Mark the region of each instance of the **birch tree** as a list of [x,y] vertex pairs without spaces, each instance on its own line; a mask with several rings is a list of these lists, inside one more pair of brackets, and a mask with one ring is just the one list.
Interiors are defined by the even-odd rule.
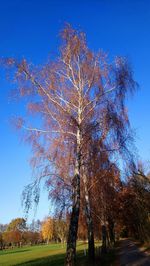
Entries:
[[[91,138],[90,135],[96,134],[99,139],[108,141],[110,136],[114,136],[113,141],[113,145],[116,149],[119,141],[123,141],[122,133],[124,129],[124,125],[122,121],[128,122],[128,116],[124,105],[125,97],[128,91],[133,91],[136,85],[132,75],[132,72],[125,58],[120,57],[116,57],[111,64],[104,52],[93,53],[87,46],[86,38],[84,33],[75,30],[67,25],[61,33],[62,43],[57,57],[49,61],[45,65],[36,67],[25,60],[19,62],[15,59],[11,58],[4,60],[6,64],[14,70],[14,74],[18,87],[15,96],[19,96],[23,99],[28,98],[25,102],[30,119],[25,120],[21,118],[18,119],[17,125],[28,132],[26,139],[32,146],[34,157],[31,164],[37,169],[38,166],[39,178],[37,174],[34,183],[27,188],[30,190],[37,188],[42,177],[49,177],[45,180],[52,189],[61,197],[58,192],[69,193],[72,208],[67,244],[66,261],[66,265],[70,266],[74,264],[76,252],[76,244],[81,196],[81,187],[84,192],[86,207],[86,214],[89,220],[91,219],[89,198],[87,186],[88,186],[87,173],[87,156],[88,152],[87,148]],[[24,193],[27,197],[26,203],[30,204],[29,193]],[[63,164],[68,163],[66,172]],[[35,196],[35,202],[39,200],[39,196]],[[58,162],[59,155],[62,160]]]

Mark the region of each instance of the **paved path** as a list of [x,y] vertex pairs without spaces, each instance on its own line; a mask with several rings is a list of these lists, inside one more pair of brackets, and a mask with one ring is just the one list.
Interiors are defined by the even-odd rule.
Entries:
[[128,240],[122,240],[121,243],[120,250],[119,254],[120,260],[119,266],[150,266],[150,256],[146,255],[144,252],[140,251],[136,245],[130,240],[126,239]]

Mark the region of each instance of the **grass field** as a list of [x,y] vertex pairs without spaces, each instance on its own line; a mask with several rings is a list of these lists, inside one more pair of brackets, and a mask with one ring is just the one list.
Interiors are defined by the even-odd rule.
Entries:
[[[15,248],[10,250],[6,250],[0,251],[0,266],[11,266],[15,265],[30,266],[62,266],[64,265],[64,261],[66,249],[65,245],[64,247],[60,244],[51,244],[49,245],[30,246],[19,248]],[[88,262],[88,256],[84,254],[85,248],[87,252],[87,245],[82,242],[78,242],[77,249],[77,260],[76,265],[79,266],[92,266],[93,264]],[[99,251],[100,250],[96,249],[96,260],[94,265],[97,266],[101,265],[102,266],[112,266],[115,260],[115,250],[110,251],[106,256],[100,258],[99,255]],[[98,242],[95,246],[99,247],[100,243]]]
[[[18,265],[37,266],[41,265],[45,266],[47,265],[56,266],[60,266],[64,265],[64,261],[65,251],[67,249],[60,244],[51,244],[49,245],[31,246],[13,249],[11,250],[6,250],[0,251],[0,265],[7,266]],[[84,255],[84,248],[88,248],[82,243],[78,243],[77,250],[77,261],[80,261],[79,264],[77,262],[77,265],[87,265],[86,258]]]

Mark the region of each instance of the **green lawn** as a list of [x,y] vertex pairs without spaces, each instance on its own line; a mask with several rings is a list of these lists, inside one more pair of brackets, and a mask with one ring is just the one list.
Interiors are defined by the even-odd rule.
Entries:
[[[64,261],[65,251],[67,249],[60,244],[51,244],[49,245],[31,246],[13,249],[11,250],[6,250],[0,251],[0,265],[6,266],[15,265],[21,265],[26,266],[24,265],[30,266],[34,265],[38,266],[41,265],[45,266],[48,265],[55,266],[59,266],[64,265]],[[78,264],[77,262],[77,265],[87,265],[86,257],[84,255],[84,250],[85,246],[87,248],[84,243],[78,243],[77,250],[78,250],[77,255],[78,253],[77,260],[81,262]]]
[[[26,266],[58,266],[62,266],[64,265],[64,261],[66,248],[65,245],[63,248],[61,244],[50,244],[48,245],[30,246],[0,251],[0,265],[7,266],[19,265]],[[84,253],[84,249],[88,250],[87,249],[87,245],[81,242],[78,242],[77,249],[77,261],[76,265],[83,266],[93,266],[93,264],[88,262],[88,258],[87,253],[85,257]],[[105,256],[101,258],[99,256],[99,249],[96,249],[96,261],[94,265],[97,266],[101,265],[102,266],[108,266],[113,265],[113,263],[115,259],[115,255],[114,250],[111,251]],[[100,243],[98,242],[95,246],[99,247]]]

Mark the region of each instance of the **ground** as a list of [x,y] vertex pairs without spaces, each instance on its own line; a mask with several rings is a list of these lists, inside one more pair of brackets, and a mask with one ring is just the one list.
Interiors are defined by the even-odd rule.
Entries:
[[148,253],[141,251],[139,247],[131,240],[127,239],[120,241],[120,245],[118,255],[118,260],[117,265],[120,266],[150,266],[150,257],[148,254]]
[[[6,250],[0,251],[0,266],[11,266],[15,265],[30,266],[37,266],[41,265],[44,266],[48,265],[55,266],[60,266],[64,265],[64,259],[66,248],[67,247],[60,245],[62,244],[51,244],[49,245],[29,246],[28,247],[16,248],[10,250]],[[78,250],[77,255],[77,259],[81,262],[80,266],[85,265],[85,263],[87,256],[85,256],[84,251],[87,247],[88,246],[83,243],[78,243],[77,250]]]
[[[66,247],[59,244],[51,244],[48,245],[31,246],[7,250],[0,251],[0,266],[11,266],[16,265],[21,266],[19,265],[26,266],[46,266],[50,265],[53,266],[64,266],[64,259],[65,255]],[[143,252],[142,249],[131,240],[127,239],[120,241],[118,247],[118,252],[114,249],[112,250],[100,259],[98,255],[99,255],[99,243],[97,243],[96,253],[97,257],[96,261],[95,266],[150,266],[150,256],[147,252]],[[87,250],[87,245],[81,242],[77,246],[77,261],[76,265],[83,266],[91,266],[92,264],[88,263],[87,253],[85,257],[85,250]]]

